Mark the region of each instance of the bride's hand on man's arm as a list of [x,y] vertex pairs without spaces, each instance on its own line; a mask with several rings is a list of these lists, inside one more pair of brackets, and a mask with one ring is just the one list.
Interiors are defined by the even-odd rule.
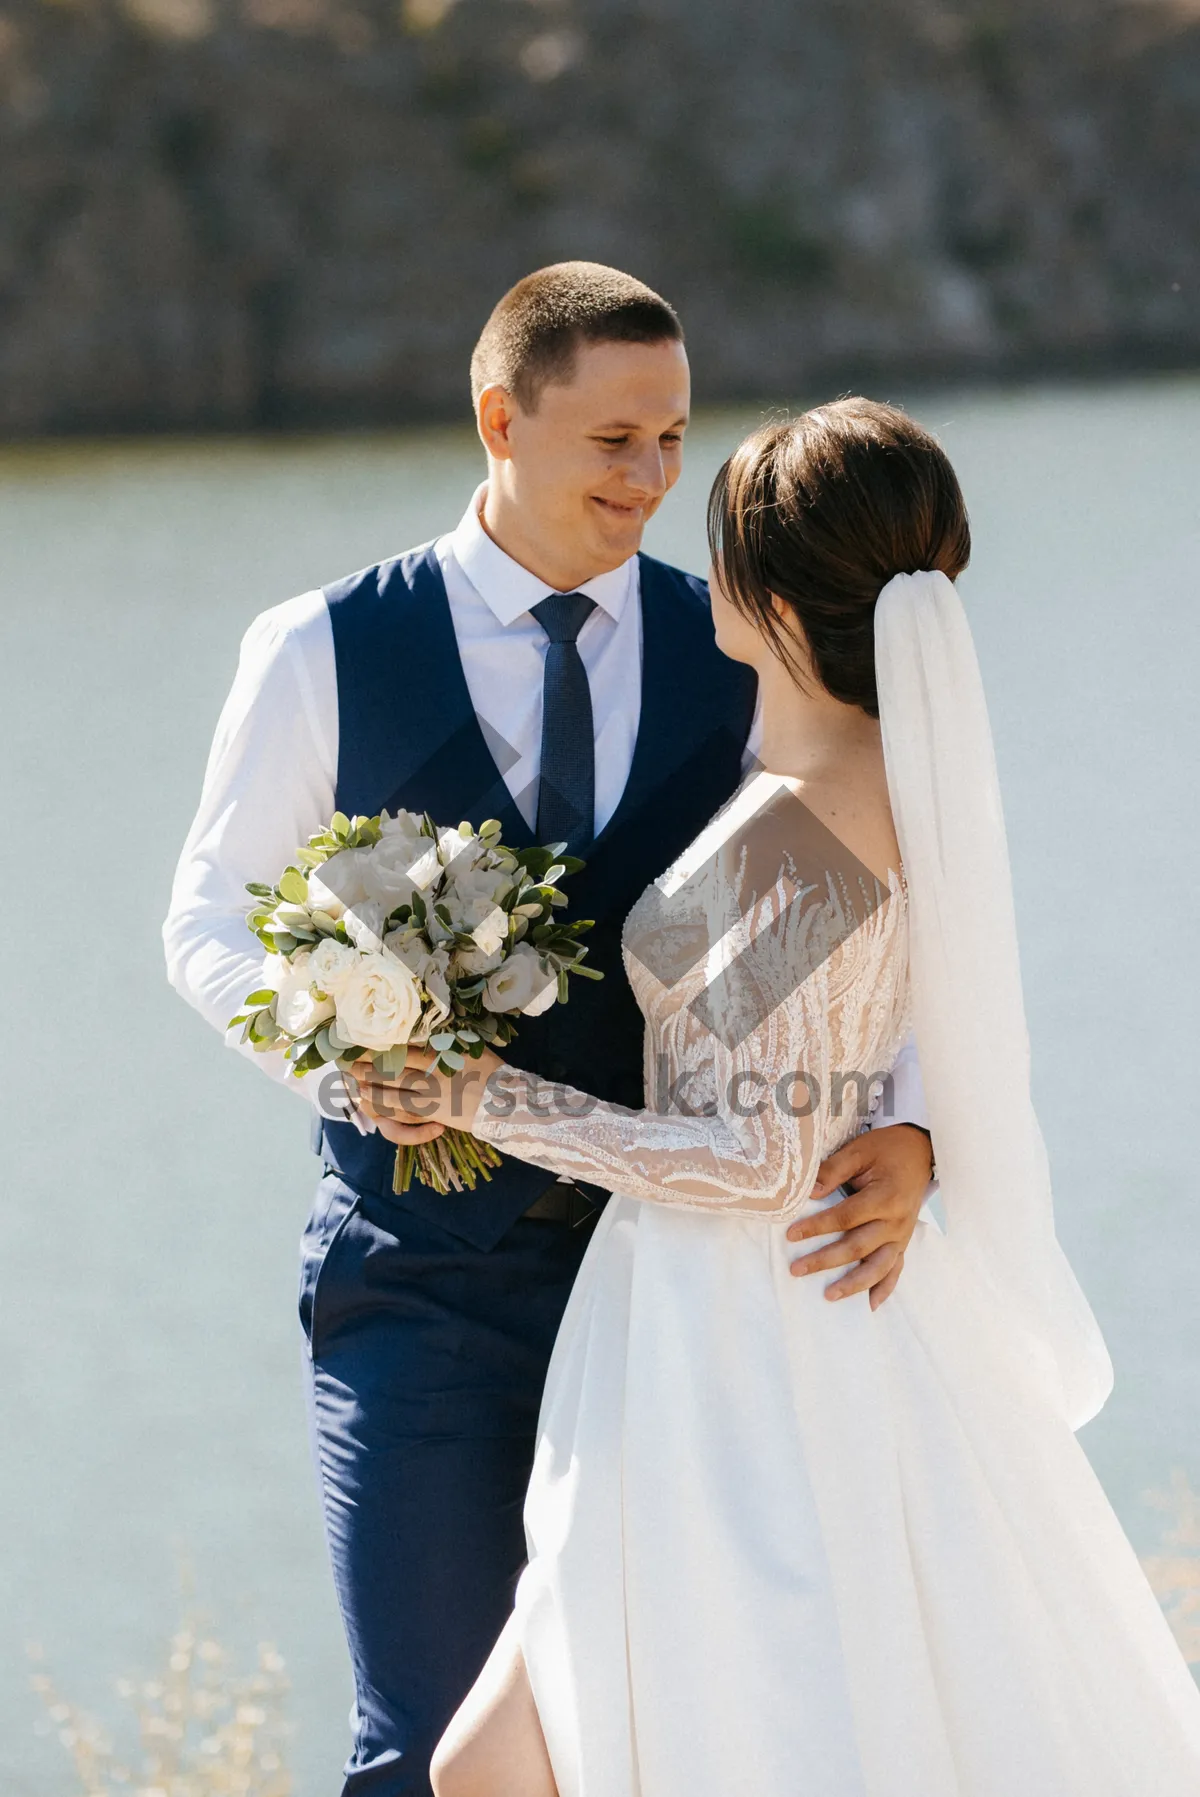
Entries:
[[449,1078],[432,1070],[437,1055],[427,1048],[411,1046],[403,1073],[391,1078],[377,1072],[368,1058],[356,1063],[351,1071],[357,1104],[372,1118],[381,1134],[397,1146],[414,1146],[434,1140],[450,1128],[471,1132],[490,1075],[505,1065],[501,1058],[486,1047],[479,1058],[467,1061],[461,1073]]

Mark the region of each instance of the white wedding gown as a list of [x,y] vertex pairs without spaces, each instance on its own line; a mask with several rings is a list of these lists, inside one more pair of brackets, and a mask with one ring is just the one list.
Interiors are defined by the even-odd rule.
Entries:
[[818,1161],[862,1126],[851,1084],[839,1108],[837,1074],[885,1074],[909,1026],[908,895],[903,876],[857,881],[845,864],[801,865],[774,776],[757,775],[632,911],[624,933],[627,970],[646,1020],[646,1091],[673,1094],[674,1108],[632,1112],[505,1074],[509,1115],[480,1114],[479,1135],[540,1166],[612,1188],[564,1319],[550,1369],[526,1514],[529,1560],[517,1597],[520,1637],[561,1797],[1196,1797],[1200,1790],[1200,1693],[1073,1432],[1013,1345],[997,1299],[931,1215],[921,1217],[895,1294],[874,1313],[865,1294],[831,1304],[821,1293],[831,1274],[792,1278],[786,1224],[807,1208]]

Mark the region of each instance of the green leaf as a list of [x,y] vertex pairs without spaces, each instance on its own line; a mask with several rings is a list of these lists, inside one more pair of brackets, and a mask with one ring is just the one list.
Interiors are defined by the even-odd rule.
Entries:
[[445,1049],[440,1053],[438,1065],[445,1071],[452,1073],[462,1070],[466,1060],[462,1053],[449,1049]]
[[576,964],[572,967],[571,972],[589,980],[596,981],[603,980],[605,976],[603,972],[594,968]]
[[244,889],[254,897],[274,900],[275,895],[275,889],[260,882],[247,882]]
[[277,997],[277,992],[273,989],[262,988],[248,995],[242,1002],[248,1007],[264,1007]]
[[543,877],[544,884],[554,886],[566,871],[564,864],[560,862],[556,862],[547,869]]
[[337,810],[331,819],[329,827],[330,831],[339,841],[343,841],[350,832],[350,819],[343,813]]
[[318,1032],[313,1045],[324,1062],[335,1060],[338,1052],[331,1043],[331,1031],[326,1027]]
[[407,1063],[407,1045],[399,1045],[388,1050],[375,1052],[372,1057],[373,1063],[377,1070],[389,1078],[398,1076],[404,1069]]
[[429,1041],[429,1046],[438,1051],[443,1051],[451,1049],[456,1039],[454,1032],[443,1032],[430,1036]]
[[280,877],[278,888],[281,898],[291,904],[306,905],[308,895],[307,880],[301,872],[293,866],[289,866]]
[[569,988],[568,977],[565,970],[560,970],[558,976],[558,1002],[564,1004],[568,1002],[569,996]]

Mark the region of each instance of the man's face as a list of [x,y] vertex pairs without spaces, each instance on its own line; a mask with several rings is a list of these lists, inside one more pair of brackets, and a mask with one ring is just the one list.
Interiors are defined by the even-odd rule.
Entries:
[[[681,473],[683,440],[690,404],[690,371],[683,345],[669,340],[648,345],[603,342],[579,347],[572,380],[543,386],[536,410],[528,414],[499,389],[489,389],[481,401],[481,433],[497,467],[494,472],[505,506],[513,506],[550,560],[596,574],[617,567],[640,549],[644,528]],[[503,414],[503,428],[498,435],[487,428]]]

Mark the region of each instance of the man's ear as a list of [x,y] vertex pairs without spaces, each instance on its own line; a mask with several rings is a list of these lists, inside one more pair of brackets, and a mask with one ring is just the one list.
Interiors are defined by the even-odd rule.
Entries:
[[477,404],[477,429],[484,447],[490,457],[501,462],[512,458],[510,433],[516,402],[506,389],[498,384],[492,384],[482,389]]

